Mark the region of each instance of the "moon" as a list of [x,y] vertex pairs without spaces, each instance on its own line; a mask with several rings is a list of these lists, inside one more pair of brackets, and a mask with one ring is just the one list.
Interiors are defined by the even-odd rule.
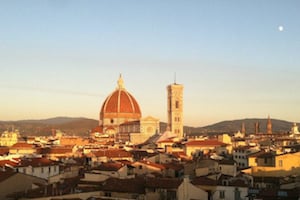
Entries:
[[278,29],[281,33],[284,29],[284,27],[282,26],[278,26]]

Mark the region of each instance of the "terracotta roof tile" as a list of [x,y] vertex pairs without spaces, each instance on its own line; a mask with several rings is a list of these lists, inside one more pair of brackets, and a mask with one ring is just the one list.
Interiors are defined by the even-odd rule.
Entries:
[[161,169],[165,169],[165,166],[163,165],[152,162],[145,160],[139,160],[141,161],[137,161],[137,163],[141,163],[152,167]]
[[55,161],[50,160],[46,158],[25,158],[27,159],[22,159],[19,165],[17,166],[20,167],[25,167],[30,166],[35,167],[46,166],[59,165],[59,163]]
[[177,189],[180,185],[182,182],[182,180],[181,179],[167,178],[147,178],[146,181],[146,187],[149,188],[155,188],[172,189]]
[[47,154],[65,154],[72,153],[73,149],[73,147],[71,146],[57,146],[59,147],[55,147],[49,148]]
[[222,146],[226,145],[226,144],[217,140],[196,140],[192,141],[189,141],[184,145],[189,146]]
[[95,168],[94,169],[94,170],[107,171],[117,171],[123,167],[124,167],[124,164],[111,162],[107,162],[109,163],[103,163],[99,166]]
[[14,167],[18,166],[18,162],[13,160],[0,160],[0,167]]
[[159,143],[174,143],[173,139],[169,138],[167,139],[156,142]]
[[217,185],[217,181],[215,180],[210,179],[206,177],[197,177],[195,178],[190,182],[194,185],[209,185],[213,186]]
[[170,169],[176,170],[177,171],[185,169],[184,168],[183,164],[177,163],[173,163],[175,162],[172,163],[168,163],[162,164],[165,168]]
[[9,153],[9,147],[0,146],[0,155],[4,155]]
[[21,149],[19,148],[26,149],[33,149],[36,147],[32,144],[29,144],[24,142],[21,142],[17,143],[11,146],[10,149]]
[[97,127],[93,128],[91,132],[94,133],[98,132],[99,133],[103,133],[103,127],[101,126],[95,126]]
[[134,193],[137,194],[143,194],[145,193],[144,184],[144,179],[140,178],[126,179],[108,178],[103,185],[100,190],[111,192]]
[[16,174],[17,174],[17,172],[9,171],[3,171],[5,172],[1,171],[0,172],[0,184],[2,182],[10,177],[11,177]]
[[108,113],[125,113],[123,114],[129,113],[133,114],[134,118],[140,118],[141,116],[141,111],[137,102],[133,96],[128,92],[124,89],[116,89],[112,94],[107,97],[102,106],[100,114],[102,116]]
[[117,158],[132,157],[132,154],[129,152],[124,150],[114,149],[103,149],[105,150],[101,150],[92,152],[92,155],[93,153],[96,157],[100,157]]

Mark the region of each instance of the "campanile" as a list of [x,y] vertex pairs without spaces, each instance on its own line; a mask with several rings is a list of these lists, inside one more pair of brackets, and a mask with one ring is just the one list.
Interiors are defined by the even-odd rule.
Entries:
[[171,132],[177,135],[180,139],[184,137],[183,128],[183,85],[179,84],[176,83],[176,82],[172,84],[167,86],[167,90],[168,96],[167,100],[168,100],[167,104],[168,118],[168,128],[169,126]]

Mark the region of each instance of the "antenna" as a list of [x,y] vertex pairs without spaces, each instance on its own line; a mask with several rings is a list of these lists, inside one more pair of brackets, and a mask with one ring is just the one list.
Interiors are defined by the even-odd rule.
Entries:
[[174,74],[174,84],[176,84],[176,71]]

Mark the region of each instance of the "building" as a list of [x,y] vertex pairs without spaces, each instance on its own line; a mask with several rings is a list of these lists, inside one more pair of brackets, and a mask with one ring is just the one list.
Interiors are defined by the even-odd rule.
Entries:
[[119,132],[116,136],[116,141],[121,142],[128,141],[133,144],[140,144],[144,142],[152,136],[160,131],[159,124],[159,120],[153,117],[149,116],[142,118],[138,121],[126,122],[120,125],[119,130]]
[[20,137],[19,131],[18,130],[14,130],[12,131],[5,131],[1,134],[0,139],[0,146],[7,146],[9,147],[17,143],[18,142],[18,138]]
[[[39,185],[46,185],[47,183],[45,179],[40,178],[28,175],[23,173],[19,173],[11,171],[7,171],[1,172],[0,170],[0,199],[3,200],[9,199],[13,199],[14,195],[12,194],[15,194],[19,192],[23,192],[34,188],[38,186]],[[10,195],[11,198],[10,198],[6,195]]]
[[145,142],[149,138],[155,134],[159,132],[159,119],[149,116],[142,118],[142,115],[140,107],[136,99],[126,89],[121,74],[117,82],[117,88],[107,97],[102,105],[100,112],[99,122],[99,126],[95,128],[92,132],[92,137],[99,140],[113,141],[119,143],[126,143],[139,144]]
[[102,105],[100,113],[99,124],[103,129],[103,133],[113,134],[113,135],[119,132],[119,127],[121,123],[132,121],[140,120],[142,115],[139,104],[136,100],[125,88],[123,79],[121,75],[119,76],[117,88],[107,97]]
[[59,174],[60,172],[59,166],[59,162],[53,161],[46,158],[30,158],[26,159],[22,159],[19,163],[18,166],[15,166],[17,172],[23,173],[29,175],[36,177],[42,178],[47,180],[48,178]]
[[259,148],[258,147],[248,146],[240,146],[233,149],[233,151],[232,156],[233,154],[233,160],[236,161],[238,167],[240,168],[244,168],[249,167],[248,158],[248,156],[254,153],[259,152]]
[[226,148],[228,145],[224,143],[217,140],[196,140],[194,141],[187,141],[189,142],[185,143],[184,150],[186,155],[190,157],[196,156],[199,154],[209,154],[209,152],[215,152],[218,154],[226,154],[228,150]]
[[17,154],[22,155],[35,154],[37,151],[37,149],[35,145],[26,143],[27,142],[19,142],[17,143],[16,143],[10,147],[9,152],[11,154]]
[[267,125],[267,134],[272,134],[272,123],[270,117],[271,116],[268,116]]
[[177,135],[178,138],[182,138],[184,137],[183,128],[183,85],[175,83],[167,86],[167,91],[168,95],[167,102],[168,108],[167,106],[168,118],[168,128],[169,126],[171,132]]
[[276,156],[275,152],[262,152],[264,151],[253,154],[249,158],[249,166],[251,166],[251,168],[242,171],[248,174],[250,174],[254,176],[262,176],[267,177],[265,176],[279,177],[283,177],[287,176],[296,175],[300,173],[300,152],[293,153],[289,153],[277,155]]

